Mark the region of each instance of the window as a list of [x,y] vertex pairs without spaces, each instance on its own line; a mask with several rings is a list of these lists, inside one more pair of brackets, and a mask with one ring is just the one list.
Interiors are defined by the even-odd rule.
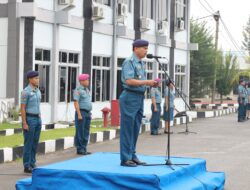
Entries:
[[75,89],[77,85],[77,79],[79,64],[79,53],[71,52],[60,51],[59,54],[59,102],[69,102],[73,101],[73,92]]
[[141,0],[140,5],[141,6],[140,9],[140,15],[143,17],[145,17],[153,19],[154,17],[154,10],[153,12],[154,5],[153,7],[154,3],[153,5],[154,0]]
[[118,100],[119,98],[119,97],[123,90],[122,82],[121,81],[122,65],[125,59],[126,58],[118,58],[117,61],[117,87],[116,96]]
[[176,0],[176,15],[175,22],[177,26],[180,21],[184,21],[185,23],[185,20],[186,16],[185,18],[186,10],[186,0]]
[[181,91],[185,90],[184,89],[185,79],[185,66],[181,65],[175,65],[175,84],[176,88],[177,88]]
[[168,0],[159,0],[158,3],[158,9],[157,7],[158,11],[157,11],[158,13],[158,20],[161,21],[167,21],[168,19]]
[[130,13],[131,11],[131,7],[132,9],[131,4],[131,0],[118,0],[117,3],[122,3],[127,4],[128,10]]
[[[152,80],[153,78],[153,62],[149,61],[144,61],[145,65],[145,67],[147,75],[147,80]],[[150,87],[147,87],[146,90],[146,96],[144,96],[148,99],[151,98],[150,93]]]
[[39,72],[39,89],[41,92],[41,102],[49,102],[49,88],[50,74],[51,56],[51,51],[49,50],[37,48],[35,50],[35,70]]
[[164,96],[164,90],[166,85],[166,81],[164,80],[168,79],[165,77],[167,77],[164,72],[163,69],[164,68],[168,75],[169,71],[168,73],[168,64],[163,62],[162,63],[162,68],[159,64],[159,67],[158,78],[162,79],[161,92],[163,98]]
[[92,100],[93,102],[98,101],[106,101],[110,100],[110,59],[111,58],[107,57],[94,56],[93,58],[92,77]]
[[95,2],[109,6],[111,6],[111,0],[94,0]]

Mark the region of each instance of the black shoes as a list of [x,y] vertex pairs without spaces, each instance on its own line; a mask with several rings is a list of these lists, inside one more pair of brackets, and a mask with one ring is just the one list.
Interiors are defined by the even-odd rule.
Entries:
[[130,160],[123,162],[121,162],[121,166],[130,167],[136,167],[137,165],[134,161]]
[[[168,131],[164,130],[164,133],[167,134],[168,134]],[[173,134],[172,130],[171,132],[170,130],[169,134]]]
[[136,159],[129,160],[125,162],[121,162],[121,166],[132,167],[136,167],[138,165],[146,165],[146,162],[143,162],[136,158]]
[[85,151],[87,152],[80,151],[77,151],[77,154],[80,155],[90,155],[92,153],[90,152]]
[[137,157],[136,159],[132,159],[133,162],[137,165],[146,165],[146,162],[144,162],[140,161]]
[[32,170],[34,170],[30,167],[26,167],[28,168],[24,168],[24,173],[32,173]]

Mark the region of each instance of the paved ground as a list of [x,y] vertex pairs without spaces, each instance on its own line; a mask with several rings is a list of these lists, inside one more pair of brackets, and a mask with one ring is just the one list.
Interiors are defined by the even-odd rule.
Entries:
[[[207,162],[207,169],[210,171],[224,171],[226,174],[226,190],[246,190],[250,189],[250,126],[250,120],[243,123],[236,122],[236,114],[232,114],[232,115],[209,119],[199,119],[188,125],[190,130],[198,133],[186,135],[174,133],[171,137],[171,156],[178,156],[204,158]],[[166,149],[167,135],[152,136],[147,133],[139,136],[138,147],[138,153],[153,155],[165,155]],[[23,168],[22,167],[21,161],[4,164],[0,164],[0,182],[1,180],[0,190],[14,190],[16,180],[26,177],[22,172]],[[74,148],[51,154],[38,156],[38,165],[44,165],[76,157]],[[93,152],[119,152],[119,140],[117,139],[107,142],[94,144],[89,146],[89,150]],[[174,132],[184,131],[185,125],[173,127]]]

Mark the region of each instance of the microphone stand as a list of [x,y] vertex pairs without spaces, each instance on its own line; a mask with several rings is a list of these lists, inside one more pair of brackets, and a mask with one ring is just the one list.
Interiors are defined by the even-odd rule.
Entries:
[[[190,133],[197,134],[197,132],[195,132],[189,131],[188,124],[188,116],[186,110],[186,103],[185,106],[185,115],[184,115],[186,118],[186,126],[185,131],[182,132],[178,132],[178,134],[189,134]],[[181,92],[185,97],[185,101],[187,97],[188,97],[185,93]]]
[[[165,163],[155,164],[147,164],[143,166],[154,166],[165,165],[172,169],[172,170],[176,170],[171,166],[190,165],[188,164],[179,164],[181,163],[176,164],[172,163],[170,157],[170,121],[171,123],[170,116],[170,89],[168,86],[168,131],[167,148],[167,152],[166,150],[167,157],[165,161],[166,161]],[[173,85],[176,90],[176,91],[178,94],[182,99],[187,107],[191,110],[190,106],[187,103],[182,96],[180,92],[175,86],[175,85],[171,79],[170,78],[165,69],[158,59],[158,57],[154,57],[155,59],[158,63],[160,67],[163,71],[166,79],[163,81],[167,81]]]

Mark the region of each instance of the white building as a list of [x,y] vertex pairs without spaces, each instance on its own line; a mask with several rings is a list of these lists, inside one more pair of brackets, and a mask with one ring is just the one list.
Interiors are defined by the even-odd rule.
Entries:
[[[14,98],[17,106],[20,102],[20,94],[26,83],[25,73],[32,69],[38,70],[40,74],[40,89],[42,93],[42,101],[41,108],[43,123],[48,123],[60,121],[72,121],[74,117],[74,111],[72,99],[72,93],[78,82],[77,77],[79,73],[91,73],[91,86],[93,105],[93,117],[98,118],[102,117],[101,109],[106,106],[110,107],[111,100],[118,99],[122,90],[120,81],[122,60],[132,55],[132,43],[134,39],[145,39],[150,42],[149,53],[168,58],[161,60],[164,66],[174,80],[178,88],[186,94],[189,95],[189,54],[194,44],[189,43],[189,29],[190,1],[185,0],[94,0],[53,0],[0,0],[0,77],[0,99]],[[154,61],[145,59],[147,64],[148,78],[163,77],[163,72]],[[151,102],[146,92],[145,109],[145,114],[150,113],[150,106]],[[184,103],[177,97],[176,104],[179,109],[184,109]]]

